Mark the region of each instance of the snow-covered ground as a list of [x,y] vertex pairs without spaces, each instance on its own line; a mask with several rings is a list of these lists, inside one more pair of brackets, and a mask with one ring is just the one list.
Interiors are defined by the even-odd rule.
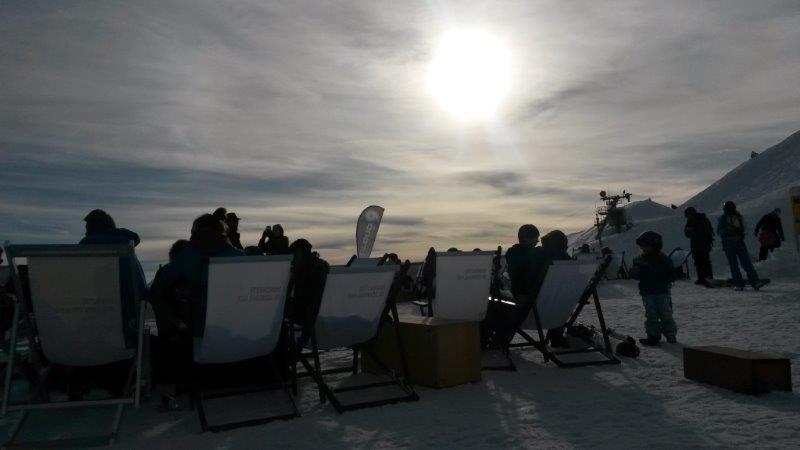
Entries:
[[[764,447],[787,448],[800,446],[800,392],[796,380],[800,379],[800,278],[787,278],[776,280],[761,292],[702,288],[685,281],[676,284],[673,294],[680,344],[643,349],[639,359],[623,359],[622,365],[566,369],[543,363],[539,352],[518,349],[512,353],[518,368],[517,372],[485,372],[479,383],[441,390],[418,388],[421,401],[338,414],[328,405],[319,405],[315,386],[308,381],[301,383],[300,403],[302,418],[214,434],[201,432],[196,414],[191,411],[157,412],[157,396],[153,396],[138,410],[128,408],[121,427],[118,447],[139,449],[250,448],[374,448],[397,447],[432,448],[587,447],[613,448],[714,447]],[[685,380],[683,376],[681,345],[720,345],[774,353],[791,358],[795,393],[777,392],[755,397]],[[599,288],[607,321],[620,332],[641,337],[643,312],[634,281],[607,282]],[[82,412],[36,412],[24,439],[53,433],[35,425],[36,416],[50,423],[78,419]],[[104,424],[94,432],[102,432],[110,421],[109,408],[83,416],[83,433],[91,430],[89,423]],[[231,402],[226,411],[233,414],[245,403]],[[593,310],[587,307],[582,320],[590,322]],[[1,421],[8,428],[14,415]],[[344,364],[350,355],[341,355]]]

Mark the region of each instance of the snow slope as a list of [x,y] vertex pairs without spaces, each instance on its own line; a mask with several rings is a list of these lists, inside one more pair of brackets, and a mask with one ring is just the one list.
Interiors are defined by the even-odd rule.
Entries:
[[[715,228],[717,218],[721,213],[722,203],[727,200],[733,200],[744,217],[747,228],[747,244],[752,256],[757,255],[758,243],[753,231],[754,226],[763,215],[779,207],[783,212],[781,217],[787,234],[792,230],[788,192],[790,187],[800,185],[800,130],[780,143],[767,149],[755,158],[749,159],[729,172],[719,180],[688,200],[676,211],[652,201],[635,202],[625,206],[630,209],[634,224],[632,229],[624,233],[604,236],[603,244],[612,248],[617,253],[625,252],[627,261],[639,252],[635,242],[637,236],[647,230],[656,231],[663,236],[667,253],[677,247],[688,248],[688,241],[683,234],[684,218],[681,211],[686,207],[693,206],[699,211],[705,212]],[[800,275],[800,264],[797,259],[794,238],[788,235],[787,240],[776,256],[785,261],[789,269],[771,263],[758,264],[757,269],[763,265],[764,276],[787,276]],[[573,248],[585,243],[598,248],[594,228],[570,235],[570,243]],[[711,256],[715,266],[715,277],[722,278],[728,275],[727,265],[718,241]],[[637,210],[641,219],[636,218]]]

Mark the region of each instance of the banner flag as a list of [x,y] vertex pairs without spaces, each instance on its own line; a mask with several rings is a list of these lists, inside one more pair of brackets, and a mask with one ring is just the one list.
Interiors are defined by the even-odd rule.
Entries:
[[356,236],[357,258],[368,258],[371,253],[378,231],[384,211],[383,207],[372,205],[364,209],[359,217],[357,223]]

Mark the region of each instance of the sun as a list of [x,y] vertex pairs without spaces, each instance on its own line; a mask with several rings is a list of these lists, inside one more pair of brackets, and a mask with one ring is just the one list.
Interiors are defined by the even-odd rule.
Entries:
[[501,40],[485,32],[478,30],[453,30],[443,35],[439,41],[429,67],[428,84],[433,96],[444,109],[465,120],[486,119],[494,116],[509,90],[510,84],[510,52]]

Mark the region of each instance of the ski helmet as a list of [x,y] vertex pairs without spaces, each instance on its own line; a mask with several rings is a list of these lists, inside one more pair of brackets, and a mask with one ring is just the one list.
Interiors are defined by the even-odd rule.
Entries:
[[531,224],[525,224],[520,227],[518,231],[518,238],[520,242],[524,239],[534,239],[538,240],[540,235],[538,228]]
[[663,247],[663,240],[661,235],[653,231],[646,231],[639,236],[636,240],[636,245],[645,245],[650,246],[660,251]]
[[724,203],[723,208],[723,212],[729,214],[736,212],[736,204],[732,201],[729,200]]
[[697,212],[695,208],[691,206],[689,207],[687,207],[684,211],[684,215],[688,217],[691,216],[693,216],[698,213]]

